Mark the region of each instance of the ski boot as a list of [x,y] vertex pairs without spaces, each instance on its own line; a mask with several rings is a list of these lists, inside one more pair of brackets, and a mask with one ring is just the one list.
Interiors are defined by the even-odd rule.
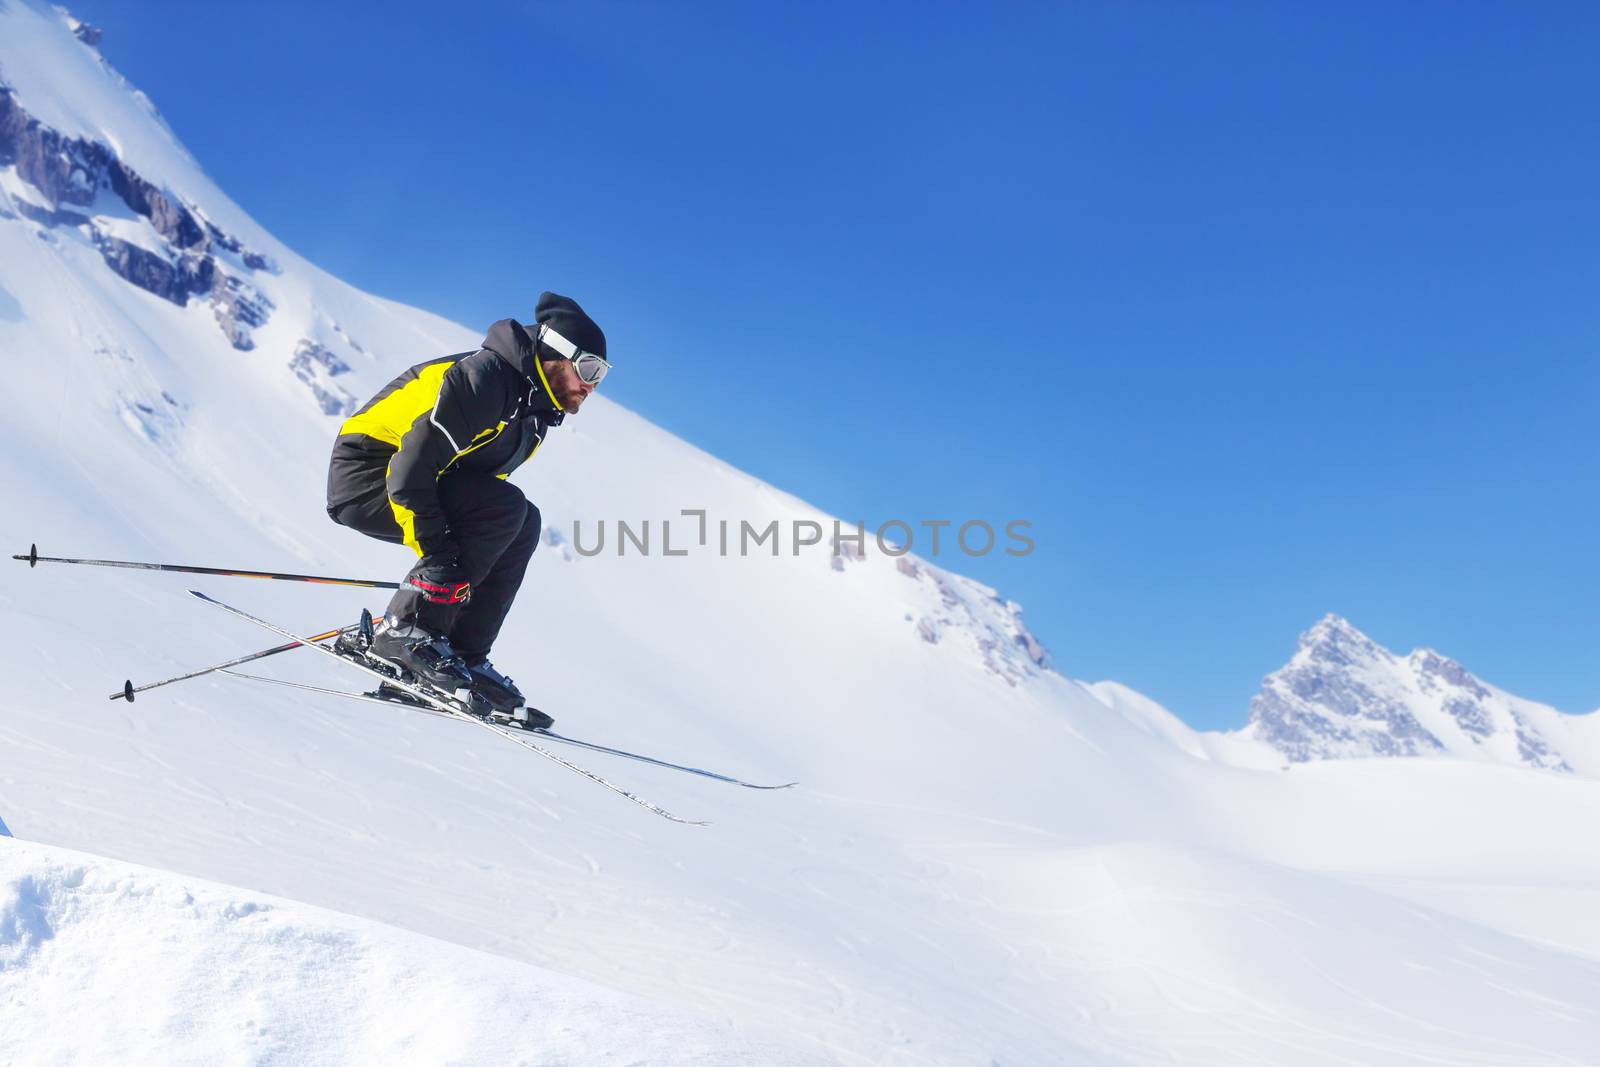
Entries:
[[497,670],[488,659],[467,665],[473,694],[498,711],[509,712],[523,704],[525,699],[512,680]]
[[400,671],[409,673],[421,681],[445,694],[453,695],[458,689],[470,688],[473,683],[472,677],[446,639],[414,624],[395,624],[386,617],[375,629],[367,655]]
[[553,718],[537,710],[525,706],[525,698],[512,680],[504,675],[486,659],[478,663],[467,665],[472,678],[470,710],[494,720],[520,726],[525,729],[545,729],[553,724]]

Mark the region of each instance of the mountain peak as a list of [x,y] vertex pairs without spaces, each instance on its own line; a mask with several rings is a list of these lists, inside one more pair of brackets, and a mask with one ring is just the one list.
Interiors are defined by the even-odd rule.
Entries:
[[1557,745],[1566,715],[1492,690],[1453,659],[1431,649],[1417,649],[1404,659],[1391,653],[1338,614],[1328,614],[1300,636],[1295,654],[1285,666],[1267,677],[1250,706],[1250,731],[1292,761],[1379,756],[1452,756],[1565,771],[1574,770]]
[[1295,660],[1308,659],[1331,664],[1348,665],[1361,661],[1373,659],[1385,654],[1384,650],[1365,634],[1340,615],[1329,613],[1300,635]]
[[62,8],[56,8],[61,13],[73,35],[81,42],[91,48],[97,48],[103,37],[103,28],[92,25],[77,18]]

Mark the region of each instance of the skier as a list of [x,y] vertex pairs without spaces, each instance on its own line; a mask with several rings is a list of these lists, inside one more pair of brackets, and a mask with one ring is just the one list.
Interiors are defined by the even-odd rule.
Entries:
[[498,710],[508,711],[524,704],[523,694],[487,658],[541,535],[541,513],[505,477],[533,455],[550,429],[578,410],[609,370],[604,333],[574,300],[545,291],[536,305],[534,325],[504,319],[492,324],[480,350],[433,359],[403,372],[341,425],[330,461],[327,510],[333,521],[380,540],[407,545],[419,555],[375,630],[368,654],[411,673],[447,693],[465,688]]

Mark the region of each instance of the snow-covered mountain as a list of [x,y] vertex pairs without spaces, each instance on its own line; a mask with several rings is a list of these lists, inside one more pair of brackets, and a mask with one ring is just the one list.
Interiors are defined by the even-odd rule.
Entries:
[[1264,680],[1260,693],[1252,701],[1244,737],[1262,742],[1292,761],[1379,756],[1441,756],[1513,764],[1558,771],[1600,775],[1600,715],[1567,715],[1547,706],[1513,696],[1479,680],[1457,662],[1430,649],[1418,649],[1403,658],[1384,649],[1345,620],[1331,613],[1302,635],[1292,660]]
[[[1466,760],[1341,760],[1293,765],[1259,739],[1196,734],[1156,704],[1115,683],[1080,684],[1057,674],[1007,598],[918,558],[828,549],[834,518],[721,462],[596,395],[516,475],[550,530],[495,656],[571,734],[802,787],[762,794],[588,753],[581,761],[710,828],[667,824],[568,772],[461,724],[214,675],[111,704],[111,691],[277,642],[193,602],[172,575],[14,564],[0,590],[0,820],[19,841],[0,838],[0,1020],[39,1008],[25,1029],[0,1025],[0,1058],[29,1062],[33,1050],[121,1048],[127,1060],[208,1062],[207,1050],[178,1044],[196,1021],[181,1002],[154,997],[134,1027],[95,973],[187,984],[194,997],[255,996],[258,1028],[302,1026],[306,1000],[266,987],[326,965],[296,932],[266,946],[229,941],[224,898],[286,897],[514,961],[482,964],[483,983],[534,981],[582,1010],[600,986],[657,1006],[611,1020],[638,1062],[692,1062],[682,1027],[758,1063],[818,1057],[843,1064],[1582,1063],[1600,1040],[1600,852],[1584,847],[1600,814],[1600,781]],[[325,464],[338,413],[414,361],[475,346],[481,331],[359,292],[293,253],[217,189],[148,103],[103,61],[92,32],[37,0],[0,1],[0,347],[10,399],[0,430],[0,537],[24,551],[393,577],[408,555],[332,525],[321,511]],[[437,1062],[427,1035],[465,1035],[463,1061],[616,1059],[516,1011],[473,1013],[470,1032],[438,1018],[458,1007],[413,985],[383,1017],[370,999],[350,1009],[385,1061]],[[382,601],[346,588],[216,580],[201,587],[304,632],[320,631]],[[206,930],[172,928],[187,945],[216,937],[218,967],[75,933],[67,918],[100,915],[108,928],[152,921],[154,904],[190,893]],[[570,531],[601,520],[652,521],[657,552],[579,552]],[[350,687],[343,670],[296,652],[260,664],[261,674]],[[719,522],[782,530],[782,552],[716,553]],[[42,844],[175,872],[169,877],[33,850]],[[439,948],[440,973],[466,981],[482,957]],[[825,530],[820,547],[790,552],[797,522]],[[102,911],[107,880],[127,879],[129,907]],[[325,915],[296,922],[312,941],[345,922]],[[704,509],[712,536],[694,540],[682,509]],[[411,943],[369,958],[417,961],[432,950]],[[338,1034],[296,1059],[340,1060]],[[363,971],[355,988],[380,999],[395,992]],[[53,996],[75,982],[103,1012]],[[665,520],[686,556],[660,554]],[[561,288],[558,262],[528,288]]]

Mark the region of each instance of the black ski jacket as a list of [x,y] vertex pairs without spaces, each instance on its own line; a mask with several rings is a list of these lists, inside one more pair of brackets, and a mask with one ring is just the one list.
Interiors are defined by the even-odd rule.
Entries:
[[397,377],[341,425],[330,462],[327,503],[330,516],[347,504],[374,493],[381,483],[406,544],[422,555],[454,548],[439,499],[438,480],[457,470],[481,471],[504,478],[534,454],[550,428],[563,422],[565,413],[554,396],[537,358],[534,339],[513,319],[494,322],[479,351],[450,355],[414,366]]

